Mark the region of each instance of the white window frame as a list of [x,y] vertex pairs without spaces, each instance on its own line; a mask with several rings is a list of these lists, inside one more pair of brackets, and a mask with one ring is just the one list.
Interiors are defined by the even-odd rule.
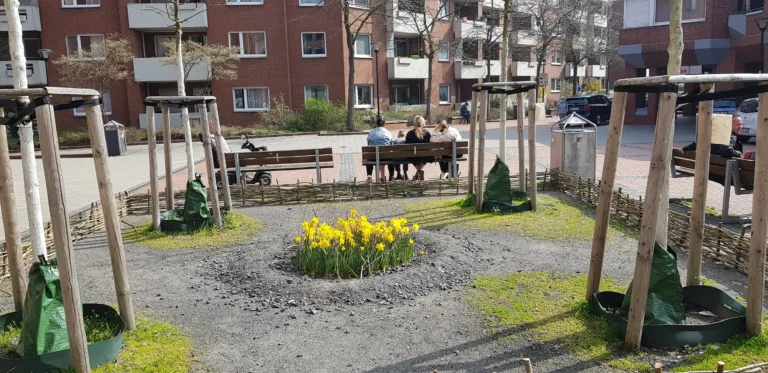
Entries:
[[[304,7],[323,6],[324,6],[324,0],[298,0],[299,6]],[[313,2],[311,3],[304,3],[306,2]]]
[[[263,86],[250,86],[246,87],[232,87],[233,100],[233,104],[234,112],[256,112],[267,111],[271,110],[271,97],[269,87]],[[248,89],[266,89],[268,99],[266,108],[247,108],[247,101],[248,103],[247,94]],[[243,90],[244,105],[245,107],[241,109],[236,107],[236,95],[235,93],[237,89]]]
[[[93,36],[100,36],[102,37],[102,41],[106,40],[104,34],[77,34],[73,35],[65,35],[65,44],[67,56],[69,52],[68,37],[71,36],[76,36],[77,38],[77,52],[78,56],[81,56],[82,49],[82,45],[81,38],[84,36],[92,37]],[[95,59],[103,59],[106,57],[100,57],[98,58],[92,58]]]
[[[450,62],[451,57],[450,48],[450,41],[448,40],[442,40],[438,42],[438,62]],[[441,52],[444,50],[448,54],[447,58],[443,59],[441,56]]]
[[[559,50],[555,50],[557,51],[553,51],[551,56],[550,61],[551,65],[556,66],[560,66],[564,63],[562,63],[563,57],[563,52]],[[559,55],[559,62],[555,62],[555,56],[556,54]]]
[[[327,46],[327,36],[325,32],[301,32],[301,42],[300,44],[303,58],[326,58],[328,53]],[[324,49],[325,53],[321,55],[319,54],[309,54],[309,55],[304,53],[305,50],[304,45],[304,34],[323,34]]]
[[[26,70],[26,76],[30,76],[34,75],[34,64],[32,63],[27,63]],[[6,76],[12,78],[13,76],[13,67],[11,63],[7,63],[6,66]]]
[[390,88],[392,88],[393,96],[392,100],[393,104],[398,105],[408,105],[408,100],[404,103],[399,103],[395,102],[397,97],[396,90],[397,89],[405,88],[406,90],[406,95],[409,99],[410,97],[410,86],[406,85],[394,85]]
[[[24,9],[20,8],[19,11],[19,16],[22,23],[27,22],[29,17],[29,14],[27,13],[27,9]],[[5,9],[1,9],[0,12],[0,23],[8,23],[7,16]]]
[[311,97],[308,97],[307,90],[309,88],[317,88],[321,87],[325,88],[326,96],[326,100],[330,101],[329,90],[329,89],[328,85],[306,85],[308,86],[304,86],[304,98],[305,98],[304,102],[305,102]]
[[262,5],[264,4],[263,0],[252,1],[246,0],[226,0],[226,5],[241,6],[258,5]]
[[[358,54],[357,51],[357,40],[355,40],[355,52],[354,57],[357,58],[373,58],[372,53],[373,53],[372,48],[373,50],[372,43],[372,38],[370,34],[358,34],[357,37],[367,37],[368,39],[368,53],[370,54]],[[303,42],[303,35],[302,37],[302,44]],[[302,48],[302,53],[303,51],[303,46]]]
[[[231,44],[231,34],[238,34],[239,38],[239,45],[238,47],[240,51],[237,55],[241,58],[266,58],[268,54],[268,48],[267,44],[266,31],[232,31],[228,33],[228,38],[229,48],[233,47]],[[243,33],[262,33],[264,36],[265,50],[264,54],[244,54],[244,50],[243,45],[244,45],[243,38]]]
[[[438,11],[437,18],[441,20],[447,20],[449,14],[450,8],[450,1],[448,0],[437,0],[438,4]],[[440,3],[444,3],[445,6],[441,6],[444,5]]]
[[[351,0],[349,1],[349,5],[351,8],[364,9],[370,9],[370,6],[371,0],[367,0],[368,4],[367,6],[365,5],[360,5],[355,2],[355,0]],[[361,0],[357,0],[359,1]]]
[[74,0],[75,4],[73,5],[65,5],[64,0],[61,0],[62,9],[63,8],[96,8],[101,6],[100,2],[102,1],[100,0],[98,4],[89,4],[77,5],[78,0]]
[[[374,98],[374,94],[373,85],[363,84],[358,84],[360,85],[355,85],[355,103],[354,107],[357,108],[373,108],[375,99]],[[358,89],[361,87],[367,87],[370,91],[371,103],[369,104],[359,104]]]
[[[449,84],[441,84],[439,85],[438,94],[438,100],[440,105],[447,105],[451,104],[451,100],[450,102],[451,96],[451,85]],[[440,100],[440,91],[443,87],[447,87],[448,89],[448,101],[444,101]]]
[[[80,106],[82,107],[73,109],[73,116],[76,117],[86,117],[85,106]],[[112,109],[111,94],[109,90],[106,91],[102,93],[102,98],[107,97],[109,97],[109,103],[110,101],[109,109],[111,110],[105,112],[106,115],[111,115],[112,113]],[[82,97],[72,97],[71,99],[72,101],[81,100],[84,98]],[[83,112],[78,112],[78,108],[83,110]],[[104,101],[106,102],[106,98]]]
[[[550,82],[552,87],[551,88],[550,92],[553,93],[560,93],[562,88],[562,79],[556,78],[552,78],[551,82]],[[557,82],[557,84],[554,83]]]

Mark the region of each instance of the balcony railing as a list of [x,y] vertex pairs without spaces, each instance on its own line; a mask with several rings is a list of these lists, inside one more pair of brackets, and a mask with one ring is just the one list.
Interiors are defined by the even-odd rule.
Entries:
[[426,79],[428,76],[428,60],[425,58],[416,59],[408,57],[390,57],[387,62],[388,66],[388,75],[389,79]]
[[[455,75],[455,79],[478,79],[485,78],[488,72],[487,61],[481,60],[465,60],[461,61],[457,61],[454,65]],[[491,76],[501,76],[501,65],[499,60],[492,60],[490,65],[491,69]]]
[[606,77],[606,73],[607,67],[603,65],[589,65],[587,68],[587,76],[589,77],[602,78]]
[[[21,1],[21,5],[19,8],[19,14],[23,31],[42,31],[38,4],[37,0],[27,0],[25,1]],[[0,32],[7,32],[8,30],[7,16],[5,11],[5,7],[0,7]]]
[[536,62],[527,62],[523,61],[523,62],[518,61],[510,63],[510,75],[513,76],[531,77],[536,75]]
[[[565,76],[566,77],[573,77],[573,64],[571,63],[567,63],[564,68]],[[579,77],[585,77],[586,75],[586,66],[584,65],[579,65],[577,68],[577,72],[576,76]]]
[[[153,57],[151,58],[134,58],[133,62],[134,68],[134,74],[136,82],[144,83],[161,82],[175,82],[177,78],[177,70],[176,65],[169,64],[165,64],[162,57]],[[208,78],[211,64],[205,61],[194,66],[187,77],[186,81],[191,82],[195,82],[206,81]]]
[[[165,3],[128,3],[128,11],[129,27],[133,29],[147,31],[165,31],[174,29],[174,24],[170,19]],[[207,17],[207,5],[204,3],[185,3],[180,5],[179,12],[179,19],[185,19],[184,26],[185,31],[194,31],[207,30],[208,26]]]
[[[46,62],[42,60],[27,60],[27,69],[26,73],[29,86],[40,86],[47,85],[47,69]],[[0,74],[0,86],[13,86],[13,74],[11,61],[0,61],[0,66],[5,67],[5,72]]]

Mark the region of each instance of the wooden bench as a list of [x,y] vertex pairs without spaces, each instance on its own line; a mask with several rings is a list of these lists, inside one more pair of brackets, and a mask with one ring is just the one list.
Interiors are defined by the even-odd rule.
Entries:
[[241,175],[245,172],[281,171],[296,170],[315,169],[317,174],[317,182],[322,183],[321,169],[334,168],[332,148],[324,148],[320,149],[311,149],[280,151],[250,152],[225,153],[225,157],[228,170],[234,169],[238,186],[242,186],[245,184]]
[[[730,190],[733,186],[736,195],[740,195],[751,194],[754,186],[755,170],[755,161],[746,159],[726,158],[715,155],[710,155],[710,162],[708,179],[724,186],[722,214],[722,222],[727,220],[729,208]],[[675,147],[673,151],[672,165],[671,170],[673,178],[684,177],[694,176],[696,152],[692,151],[684,151]]]
[[[363,146],[362,153],[363,165],[374,165],[376,173],[376,180],[380,181],[379,169],[378,165],[389,165],[408,164],[412,163],[411,158],[428,158],[430,162],[442,161],[451,163],[454,176],[458,173],[457,162],[466,161],[466,158],[459,158],[469,153],[468,141],[454,141],[452,142],[411,144],[393,145]],[[450,156],[450,159],[438,159]]]

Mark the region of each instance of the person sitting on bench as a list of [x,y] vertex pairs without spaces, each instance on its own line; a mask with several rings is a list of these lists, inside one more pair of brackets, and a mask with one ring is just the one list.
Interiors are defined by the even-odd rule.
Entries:
[[[743,120],[739,114],[733,114],[732,119],[732,129],[729,144],[711,144],[710,151],[711,154],[720,156],[726,158],[741,158],[743,151],[743,145],[738,136],[743,124]],[[682,148],[685,151],[696,151],[696,143],[695,141],[690,144]]]
[[[384,127],[385,122],[380,116],[377,120],[377,127],[370,131],[367,139],[367,143],[369,146],[384,145],[390,145],[392,140],[392,136],[389,130]],[[386,165],[382,164],[379,167],[380,182],[386,182],[387,179],[385,172]],[[372,176],[374,168],[374,165],[366,165],[367,180],[368,182],[372,181]],[[394,171],[394,167],[391,164],[392,168]]]
[[[435,143],[449,143],[453,141],[458,141],[462,140],[460,133],[456,128],[449,126],[444,119],[436,128],[434,134],[430,137],[430,142]],[[441,170],[440,179],[446,179],[455,177],[454,170],[449,170],[451,165],[452,156],[443,156],[438,158],[443,159],[439,163]]]

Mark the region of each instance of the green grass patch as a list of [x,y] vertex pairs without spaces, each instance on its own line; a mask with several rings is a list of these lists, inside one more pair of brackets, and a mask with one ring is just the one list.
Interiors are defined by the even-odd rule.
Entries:
[[[120,333],[120,329],[114,325],[109,323],[99,316],[85,316],[84,321],[86,336],[86,340],[90,343],[97,343],[111,338]],[[0,334],[0,355],[11,356],[18,356],[16,353],[16,346],[19,342],[22,330],[20,326],[11,325],[6,331]]]
[[210,227],[189,233],[170,234],[154,229],[150,223],[126,233],[125,238],[132,241],[139,242],[156,249],[181,249],[205,247],[214,247],[225,246],[243,242],[262,229],[263,224],[258,220],[241,213],[230,211],[225,216],[222,228]]
[[[592,238],[595,222],[589,215],[591,208],[584,205],[576,205],[548,195],[539,195],[538,212],[529,211],[518,213],[503,214],[492,212],[476,212],[472,206],[469,197],[456,200],[441,200],[410,204],[406,206],[408,220],[417,221],[423,227],[441,228],[445,227],[487,230],[502,230],[513,231],[529,238],[550,239],[564,239],[572,241],[589,242]],[[619,224],[613,224],[607,235],[610,240],[619,235],[619,230],[627,228]]]
[[[734,369],[757,363],[768,361],[768,328],[763,328],[762,334],[754,337],[743,335],[735,337],[725,343],[711,344],[707,346],[703,353],[689,358],[687,362],[682,365],[675,367],[671,372],[680,372],[710,370],[717,366],[717,361],[724,361],[727,369]],[[768,323],[768,317],[763,317],[763,324]]]
[[[705,214],[710,215],[716,217],[722,217],[722,213],[715,207],[708,204],[705,208]],[[692,209],[693,203],[689,200],[679,200],[674,203],[680,205],[685,206]],[[738,216],[730,212],[728,216],[730,218],[737,218]]]

